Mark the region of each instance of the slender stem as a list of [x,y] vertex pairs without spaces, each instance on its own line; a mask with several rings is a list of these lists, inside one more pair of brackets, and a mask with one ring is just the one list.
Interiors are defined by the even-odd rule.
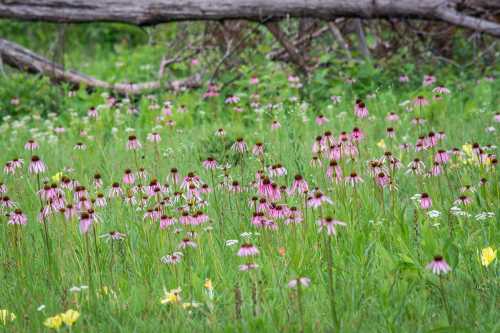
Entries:
[[325,234],[325,249],[327,258],[328,276],[328,285],[330,296],[330,303],[331,313],[334,324],[335,330],[338,331],[340,330],[340,327],[337,315],[335,300],[334,284],[333,277],[333,258],[331,250],[332,244],[331,237]]
[[452,323],[452,313],[451,313],[444,289],[443,279],[440,275],[439,279],[440,281],[440,291],[442,299],[443,305],[445,309],[447,315],[448,323],[450,326]]

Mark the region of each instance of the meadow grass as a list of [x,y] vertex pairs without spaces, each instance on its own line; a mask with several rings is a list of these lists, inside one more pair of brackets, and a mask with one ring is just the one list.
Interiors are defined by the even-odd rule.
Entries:
[[[263,80],[258,84],[242,83],[232,94],[240,98],[224,102],[228,95],[203,98],[199,92],[145,96],[139,100],[109,100],[107,96],[79,91],[63,99],[65,110],[59,115],[37,116],[42,110],[21,118],[5,118],[0,127],[2,160],[6,166],[2,176],[1,263],[0,328],[9,332],[41,332],[60,325],[62,330],[80,332],[186,332],[217,331],[268,332],[327,331],[360,332],[499,331],[499,262],[482,250],[499,247],[500,186],[496,156],[499,142],[498,81],[445,82],[451,93],[432,91],[439,85],[420,86],[421,77],[411,77],[412,85],[396,82],[362,97],[370,115],[365,118],[355,117],[355,94],[350,83],[341,84],[332,89],[341,99],[300,100],[301,90],[291,82],[276,86],[273,80]],[[72,326],[47,319],[72,308],[81,315]],[[438,275],[426,267],[439,254],[452,270]],[[298,174],[308,183],[308,193],[290,192]],[[29,172],[35,154],[47,167],[42,173]],[[330,159],[335,159],[343,175],[327,176]],[[267,200],[258,221],[251,223],[258,205],[254,198]],[[296,207],[304,221],[290,224],[290,207]],[[335,225],[335,234],[327,233],[328,217],[346,223]],[[13,221],[16,207],[27,217],[26,225]],[[159,215],[171,216],[175,224],[161,228]],[[432,199],[431,208],[421,208],[422,192]],[[242,250],[258,248],[258,256],[237,256]],[[264,155],[252,154],[256,141],[263,143]],[[242,138],[248,147],[244,153],[236,149],[237,138]],[[154,178],[163,186],[157,191],[146,192]],[[113,197],[109,194],[115,181],[123,194]],[[40,147],[29,151],[24,146],[32,138]],[[312,207],[321,194],[332,201]],[[74,216],[65,219],[69,204],[78,209]],[[123,174],[129,168],[134,182],[127,185]],[[147,139],[154,131],[162,137],[157,144]],[[218,164],[214,170],[206,168],[209,156]],[[107,205],[99,208],[98,193],[103,193]],[[264,190],[267,179],[276,185],[276,190]],[[103,187],[96,187],[94,175],[101,175]],[[13,169],[13,160],[22,158],[24,165]],[[351,186],[354,171],[363,181]],[[142,147],[129,150],[135,136]],[[418,106],[418,96],[423,96],[429,105]],[[189,238],[197,247],[180,247]],[[175,182],[171,169],[176,167],[179,179]],[[392,138],[386,133],[389,126],[396,132]],[[426,122],[414,125],[416,116]],[[424,165],[412,165],[417,157]],[[93,105],[97,115],[88,112]]]

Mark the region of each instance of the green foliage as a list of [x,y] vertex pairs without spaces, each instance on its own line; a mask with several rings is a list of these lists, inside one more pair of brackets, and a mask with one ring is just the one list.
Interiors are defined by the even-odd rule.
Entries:
[[35,113],[45,115],[49,112],[57,112],[64,111],[65,105],[65,88],[56,86],[50,83],[48,79],[36,76],[28,75],[20,73],[10,73],[7,75],[0,76],[0,116],[2,117],[6,115],[17,116],[25,115]]
[[[310,332],[333,331],[332,298],[339,314],[341,332],[497,332],[500,266],[497,258],[487,268],[480,263],[480,251],[487,246],[497,249],[500,243],[499,169],[486,162],[479,164],[464,145],[478,142],[490,155],[498,155],[500,124],[493,119],[500,101],[499,80],[485,80],[485,75],[498,74],[498,68],[488,68],[484,73],[469,67],[463,72],[457,66],[412,59],[406,46],[389,60],[345,63],[332,54],[320,54],[321,65],[309,78],[301,77],[302,89],[288,82],[294,70],[288,66],[267,60],[263,53],[272,50],[273,41],[264,37],[259,46],[240,55],[246,63],[222,74],[217,83],[227,83],[216,98],[203,98],[204,89],[177,92],[157,91],[137,96],[116,96],[116,105],[108,105],[109,92],[79,90],[69,93],[69,87],[52,85],[47,79],[7,70],[0,78],[0,164],[21,158],[25,164],[13,174],[4,172],[0,178],[9,196],[29,219],[27,225],[17,226],[7,223],[16,208],[0,203],[0,307],[16,314],[14,321],[6,321],[0,311],[0,328],[10,332],[42,332],[46,318],[73,308],[81,313],[71,332]],[[112,24],[68,26],[67,65],[112,82],[153,80],[157,75],[156,65],[167,50],[164,45],[186,27],[179,24],[142,29]],[[287,224],[277,217],[277,231],[251,225],[257,172],[278,163],[287,169],[286,175],[270,177],[277,185],[290,187],[297,173],[309,182],[309,194],[292,195],[284,192],[278,203],[296,207],[305,214],[303,224]],[[46,220],[39,221],[41,185],[54,183],[60,188],[63,175],[85,186],[91,201],[101,192],[107,199],[106,207],[93,206],[98,219],[86,233],[80,232],[80,213],[67,221],[56,208]],[[311,149],[317,137],[330,130],[337,139],[343,130],[350,134],[354,127],[362,128],[365,138],[357,145],[361,155],[339,161],[345,177],[355,170],[365,180],[356,187],[327,179],[328,152],[322,152],[322,166],[315,166]],[[47,51],[57,30],[52,24],[24,24],[3,21],[0,25],[0,33],[34,49]],[[208,201],[195,208],[174,192],[188,191],[172,181],[171,169],[177,167],[180,179],[194,171],[213,191],[201,196]],[[161,205],[164,214],[178,218],[182,209],[205,212],[210,222],[190,227],[180,223],[164,229],[144,216],[148,209]],[[170,68],[166,79],[183,77],[209,69],[220,60],[219,52],[214,49],[197,58],[201,64],[192,66],[190,59]],[[388,163],[387,150],[402,163],[399,169],[384,168],[398,188],[379,188],[367,162],[376,158]],[[137,182],[146,187],[155,178],[169,186],[170,191],[149,197],[145,203],[138,187],[123,183],[125,169],[133,170]],[[440,176],[429,177],[437,148],[449,151],[455,147],[462,151],[461,157],[453,155]],[[433,148],[415,152],[414,143],[429,132],[445,131],[446,137]],[[334,202],[317,209],[306,208],[304,201],[317,187]],[[437,100],[431,86],[422,86],[423,75],[431,73],[452,92]],[[453,269],[445,276],[435,276],[425,266],[439,253]],[[337,227],[337,235],[327,238],[316,222],[326,215],[347,223]],[[237,257],[238,247],[246,241],[256,245],[261,253],[253,259]],[[415,193],[428,192],[439,217],[420,207]],[[371,112],[367,120],[353,116],[354,99],[362,98]],[[35,176],[27,170],[34,153],[47,164],[47,171]],[[166,291],[182,287],[180,303],[161,304]],[[473,201],[457,214],[449,210],[463,192]],[[309,288],[291,289],[287,284],[298,276],[312,279]],[[161,257],[179,251],[184,253],[179,265],[162,264]],[[407,170],[416,157],[425,163],[425,173],[418,176]],[[250,151],[242,155],[231,148],[238,137],[243,137]],[[125,146],[133,133],[143,145],[139,151],[130,151]],[[202,168],[203,159],[215,157],[220,167],[212,171]],[[108,194],[114,181],[125,191],[122,197],[110,198]],[[181,249],[179,243],[189,236],[199,245],[196,249]],[[265,145],[264,159],[250,152],[257,140]],[[250,272],[240,272],[239,265],[253,261],[260,267]],[[431,104],[422,108],[412,106],[418,95],[425,96]],[[32,153],[23,147],[33,137],[41,147]],[[61,189],[67,202],[77,204],[73,190]],[[121,241],[107,239],[111,230],[127,234]],[[428,121],[419,128],[411,124],[416,114]],[[150,133],[158,132],[163,140],[156,144],[147,140]],[[105,185],[100,189],[94,184],[94,175],[99,172]],[[224,102],[233,93],[241,99],[236,105]],[[315,120],[320,113],[330,121],[320,127]],[[86,115],[91,106],[99,110],[97,119]],[[389,123],[387,113],[395,112],[401,120]],[[386,127],[395,127],[396,138],[387,137]],[[231,187],[236,180],[245,189],[240,194]],[[329,283],[329,267],[333,272],[333,298]],[[401,73],[409,76],[410,83],[399,83]],[[208,278],[214,283],[211,292],[203,285]],[[260,79],[259,85],[249,85],[252,75]],[[139,178],[139,168],[145,168],[146,179]],[[137,200],[134,205],[127,203],[129,193]],[[220,127],[226,131],[223,137],[214,135]],[[171,105],[172,114],[164,113],[164,105]],[[400,149],[402,142],[411,145],[410,150]],[[340,102],[332,103],[331,95],[340,96]],[[328,253],[334,256],[331,268],[328,264]],[[227,240],[238,240],[238,245],[228,245]],[[86,150],[76,149],[78,143],[85,144]],[[270,129],[275,120],[282,127]],[[479,185],[482,178],[488,179],[487,185]],[[202,31],[195,23],[190,29]],[[188,307],[191,300],[200,306]],[[371,46],[375,37],[367,35]],[[71,331],[67,325],[59,331]]]

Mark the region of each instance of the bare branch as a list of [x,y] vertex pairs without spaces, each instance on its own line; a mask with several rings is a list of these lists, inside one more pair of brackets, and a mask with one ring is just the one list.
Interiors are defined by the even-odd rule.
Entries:
[[436,11],[437,18],[450,23],[460,26],[466,27],[475,30],[483,32],[496,36],[500,36],[500,24],[482,19],[466,15],[460,12],[449,6],[440,6]]
[[336,22],[331,21],[327,23],[330,31],[341,47],[344,49],[347,56],[349,60],[353,58],[350,51],[349,46],[345,39],[344,39],[342,34],[340,30],[335,23]]
[[279,26],[277,22],[267,22],[266,26],[276,39],[288,53],[292,62],[303,72],[307,72],[305,59],[300,54],[295,46],[288,39],[282,31]]
[[368,48],[364,31],[361,19],[357,18],[359,19],[355,19],[355,25],[359,43],[359,48],[361,53],[365,59],[369,59],[370,57],[370,52]]
[[177,91],[182,89],[197,88],[201,86],[201,75],[197,75],[183,80],[178,80],[166,82],[155,81],[140,83],[110,83],[91,77],[79,72],[71,70],[65,70],[61,65],[56,64],[41,56],[15,43],[0,38],[0,56],[6,64],[27,72],[44,75],[49,77],[56,82],[66,82],[72,85],[77,86],[83,85],[90,88],[100,88],[112,90],[119,93],[126,94],[138,94],[149,90],[164,89]]
[[[319,37],[323,34],[328,30],[328,27],[323,27],[293,42],[294,47],[298,48],[299,47],[303,44],[315,38]],[[283,55],[287,53],[286,49],[281,48],[281,49],[273,51],[268,54],[268,58],[272,60],[281,59],[282,59]]]

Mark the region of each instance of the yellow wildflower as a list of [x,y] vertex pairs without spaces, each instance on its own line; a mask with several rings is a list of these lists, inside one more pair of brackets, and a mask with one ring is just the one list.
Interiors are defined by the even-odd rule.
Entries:
[[44,325],[49,328],[58,330],[61,326],[63,322],[61,315],[58,314],[58,315],[51,317],[47,318],[44,322]]
[[53,182],[59,182],[61,179],[63,175],[63,173],[61,172],[57,172],[59,173],[54,174],[51,178]]
[[65,325],[70,326],[71,326],[77,321],[80,316],[80,313],[77,311],[70,309],[65,312],[61,314],[60,313],[61,318]]
[[463,146],[462,144],[462,149],[465,154],[470,157],[474,156],[473,155],[472,149],[472,145],[470,144],[464,144]]
[[181,288],[177,288],[167,292],[166,290],[165,293],[165,297],[160,300],[161,304],[166,304],[170,303],[174,304],[176,303],[180,303],[181,299],[180,292],[181,292]]
[[117,296],[116,292],[112,289],[106,286],[104,286],[101,288],[96,292],[98,297],[104,297],[117,298]]
[[383,149],[386,149],[386,145],[384,140],[382,138],[377,144],[377,146]]
[[7,323],[15,320],[16,319],[16,315],[12,312],[11,312],[6,309],[0,309],[0,324],[6,325]]
[[208,278],[205,280],[204,287],[207,289],[211,290],[213,289],[213,285],[211,279]]
[[487,247],[481,250],[481,259],[482,265],[486,267],[490,265],[496,258],[497,250],[493,250],[493,248],[491,247]]

